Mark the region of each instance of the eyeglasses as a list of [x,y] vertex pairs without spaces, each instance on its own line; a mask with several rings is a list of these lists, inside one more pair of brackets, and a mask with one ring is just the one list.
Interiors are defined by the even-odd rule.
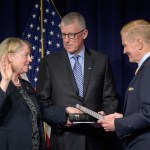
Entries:
[[62,39],[65,39],[67,35],[70,39],[74,39],[76,35],[84,31],[86,29],[83,30],[76,33],[67,33],[69,34],[62,33],[61,35]]

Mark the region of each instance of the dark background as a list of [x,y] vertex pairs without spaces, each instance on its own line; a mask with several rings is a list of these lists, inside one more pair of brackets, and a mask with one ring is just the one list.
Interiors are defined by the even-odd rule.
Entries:
[[[125,91],[127,87],[133,76],[136,65],[129,64],[127,56],[124,56],[123,51],[123,47],[121,46],[120,31],[121,27],[126,23],[132,20],[137,19],[145,19],[150,21],[150,0],[53,0],[57,9],[61,16],[62,16],[69,12],[73,11],[77,11],[83,14],[86,20],[89,33],[88,39],[86,41],[87,46],[94,49],[98,51],[102,51],[104,53],[109,57],[111,65],[114,75],[118,92],[120,97],[120,109],[122,107]],[[21,37],[24,30],[34,4],[34,0],[1,0],[0,5],[0,42],[6,38],[12,36]]]
[[[89,31],[89,35],[86,41],[86,45],[90,48],[100,51],[104,53],[109,57],[111,65],[114,75],[118,92],[120,99],[120,112],[122,109],[124,99],[124,95],[127,87],[133,76],[136,65],[128,63],[128,57],[123,55],[123,48],[121,44],[120,34],[120,30],[123,25],[132,20],[139,19],[145,19],[150,21],[150,0],[53,0],[57,9],[61,16],[63,16],[67,13],[73,11],[77,11],[81,13],[85,18],[87,23],[87,27]],[[1,0],[0,3],[0,42],[6,38],[13,36],[17,37],[21,37],[24,30],[34,4],[35,0]],[[112,142],[119,144],[114,138]],[[119,148],[114,150],[120,150]]]

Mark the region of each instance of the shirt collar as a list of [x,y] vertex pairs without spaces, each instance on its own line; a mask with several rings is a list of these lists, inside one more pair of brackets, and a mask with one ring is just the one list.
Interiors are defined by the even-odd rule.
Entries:
[[[84,55],[85,47],[83,47],[79,53],[77,54],[84,59]],[[68,52],[67,51],[69,59],[70,59],[75,55],[73,54],[72,54]]]
[[138,64],[138,68],[140,68],[144,61],[150,56],[150,52],[149,52],[145,54],[143,58],[142,58]]

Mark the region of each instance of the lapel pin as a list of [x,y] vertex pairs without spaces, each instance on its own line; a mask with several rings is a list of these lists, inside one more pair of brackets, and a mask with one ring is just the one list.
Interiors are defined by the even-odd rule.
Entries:
[[128,91],[133,91],[135,89],[133,87],[129,87]]

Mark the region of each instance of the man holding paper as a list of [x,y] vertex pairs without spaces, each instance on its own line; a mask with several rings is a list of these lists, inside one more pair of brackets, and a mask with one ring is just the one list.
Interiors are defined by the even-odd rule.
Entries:
[[105,119],[97,121],[102,125],[106,132],[107,131],[115,131],[118,136],[123,142],[123,146],[125,150],[150,150],[150,23],[144,20],[136,20],[127,24],[123,27],[121,31],[122,43],[124,47],[124,54],[127,54],[130,62],[138,63],[138,67],[134,77],[128,87],[125,98],[123,114],[116,113],[106,116],[105,115]]

